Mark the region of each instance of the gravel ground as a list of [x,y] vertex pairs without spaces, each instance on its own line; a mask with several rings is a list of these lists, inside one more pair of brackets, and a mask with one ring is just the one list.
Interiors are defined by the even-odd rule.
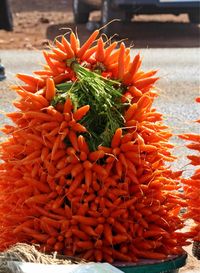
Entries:
[[[55,37],[63,33],[67,32],[67,28],[77,29],[75,25],[72,10],[72,0],[27,0],[10,0],[12,10],[13,14],[14,26],[13,32],[7,32],[3,30],[0,30],[0,49],[39,49],[47,47],[48,40],[54,40]],[[147,48],[152,47],[156,48],[163,47],[199,47],[199,27],[196,25],[190,24],[187,14],[183,14],[176,16],[169,14],[163,15],[144,15],[134,16],[131,23],[122,25],[119,27],[113,23],[113,30],[120,35],[120,38],[129,38],[129,41],[133,41],[134,46],[138,48]],[[84,24],[78,26],[79,40],[84,41],[90,33]],[[90,14],[90,21],[100,22],[100,11],[95,11]]]

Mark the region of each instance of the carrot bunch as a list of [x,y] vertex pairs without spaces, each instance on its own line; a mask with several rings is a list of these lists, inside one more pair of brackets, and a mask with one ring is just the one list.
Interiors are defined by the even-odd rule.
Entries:
[[155,70],[145,72],[141,68],[141,58],[139,54],[131,60],[130,51],[123,43],[104,41],[102,37],[98,38],[99,30],[95,30],[81,47],[77,36],[72,31],[68,40],[63,36],[61,41],[56,40],[56,44],[50,52],[44,52],[46,63],[42,70],[33,72],[36,76],[17,74],[17,77],[25,84],[12,87],[21,98],[13,103],[18,110],[7,115],[15,125],[6,125],[2,130],[9,137],[0,147],[2,163],[0,165],[0,251],[17,242],[36,243],[40,245],[40,249],[47,252],[56,251],[63,254],[77,256],[87,260],[112,262],[117,260],[131,262],[141,258],[164,259],[169,255],[182,253],[182,245],[187,244],[186,238],[179,230],[185,225],[179,214],[180,208],[186,206],[182,194],[178,192],[181,172],[174,172],[164,163],[176,160],[169,150],[174,146],[168,141],[172,135],[168,127],[162,123],[162,116],[152,105],[157,95],[154,85],[157,79]]
[[[200,212],[200,167],[199,169],[200,163],[200,157],[198,153],[197,155],[189,155],[187,156],[190,161],[190,164],[197,167],[197,168],[194,173],[190,178],[186,179],[182,179],[182,183],[184,184],[184,191],[187,201],[188,206],[187,211],[188,212],[184,215],[186,219],[191,219],[194,221],[195,225],[191,227],[191,230],[190,230],[193,241],[200,241],[200,216],[199,218]],[[191,142],[191,143],[186,145],[187,147],[188,148],[198,152],[199,153],[200,151],[200,135],[198,134],[194,134],[190,133],[192,134],[185,134],[179,135],[180,138]],[[196,98],[196,102],[200,103],[200,97]],[[197,120],[198,123],[200,123],[200,120]]]

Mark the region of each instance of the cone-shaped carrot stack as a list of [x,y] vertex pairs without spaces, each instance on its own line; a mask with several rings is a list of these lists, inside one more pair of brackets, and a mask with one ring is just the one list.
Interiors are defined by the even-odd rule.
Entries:
[[0,249],[2,250],[17,242],[39,243],[42,250],[47,252],[55,250],[66,255],[72,255],[95,261],[135,261],[140,258],[151,258],[162,259],[171,254],[181,253],[185,240],[179,230],[183,226],[183,221],[179,215],[180,207],[186,204],[178,190],[181,172],[173,173],[164,163],[176,160],[169,150],[174,146],[168,142],[172,134],[162,122],[162,116],[152,105],[157,94],[153,87],[158,78],[154,76],[156,71],[141,71],[141,58],[138,54],[131,61],[130,50],[123,44],[104,42],[97,29],[80,48],[78,37],[72,32],[68,40],[64,37],[48,52],[44,52],[46,63],[43,70],[34,72],[35,76],[17,74],[17,77],[25,84],[12,87],[21,97],[13,104],[18,108],[17,112],[6,114],[14,122],[13,126],[5,125],[3,132],[8,135],[8,140],[1,144],[0,189]]
[[[195,134],[189,133],[191,134],[183,134],[179,136],[179,137],[183,139],[192,142],[186,146],[189,148],[197,152],[196,156],[195,154],[187,156],[190,161],[191,166],[192,165],[197,167],[194,173],[190,178],[186,179],[182,179],[182,183],[184,184],[184,189],[185,195],[187,199],[188,209],[186,214],[184,215],[186,219],[190,219],[194,220],[195,225],[191,227],[191,231],[190,229],[192,240],[195,241],[200,242],[200,167],[200,154],[199,156],[200,148],[200,136],[199,134]],[[195,101],[200,103],[200,97],[198,97]],[[200,120],[197,120],[198,123],[200,123]]]

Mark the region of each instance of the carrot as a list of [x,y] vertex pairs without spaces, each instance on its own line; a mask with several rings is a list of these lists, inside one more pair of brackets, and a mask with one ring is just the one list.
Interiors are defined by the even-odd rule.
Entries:
[[90,108],[90,107],[89,105],[85,105],[85,106],[80,107],[82,108],[77,109],[77,111],[73,113],[73,116],[76,121],[80,120],[86,115]]
[[90,238],[84,231],[78,230],[80,229],[73,227],[75,228],[70,229],[72,230],[72,234],[79,238],[80,239],[84,241],[88,241]]
[[200,164],[200,157],[198,156],[192,155],[188,155],[187,158],[191,160],[191,164],[195,166],[199,166]]
[[55,84],[53,79],[51,78],[47,78],[46,87],[46,91],[45,96],[48,101],[51,101],[54,97],[56,93],[55,88]]
[[44,51],[43,54],[48,65],[50,69],[54,74],[54,76],[59,74],[59,70],[58,69],[51,59],[50,58],[47,52]]
[[87,132],[87,131],[86,127],[80,124],[80,123],[76,123],[70,128],[74,131],[77,132],[81,132],[82,133]]
[[58,178],[63,176],[64,175],[69,175],[70,174],[72,169],[73,169],[73,164],[70,164],[68,165],[62,169],[61,169],[55,174],[55,178]]
[[40,183],[35,179],[33,178],[24,176],[23,179],[23,180],[27,182],[32,186],[36,188],[42,193],[50,193],[50,189],[48,185],[45,184],[40,182]]
[[83,178],[83,174],[81,173],[79,174],[78,174],[72,182],[67,192],[67,195],[75,191],[79,186],[80,185]]
[[117,232],[124,234],[126,234],[126,232],[127,232],[125,227],[118,221],[115,221],[114,228]]
[[105,225],[104,223],[104,233],[105,239],[108,243],[112,245],[112,242],[113,238],[111,229],[110,225],[106,223]]
[[84,44],[82,45],[77,54],[77,57],[82,58],[83,54],[88,50],[86,49],[90,49],[89,48],[95,40],[99,34],[99,30],[95,30],[90,36]]
[[97,45],[96,45],[92,47],[87,50],[84,54],[82,58],[82,60],[88,61],[91,56],[95,53],[97,49]]
[[48,107],[43,109],[43,112],[46,112],[56,120],[56,121],[61,122],[65,119],[64,118],[63,115],[52,106],[50,106]]
[[117,260],[128,262],[131,262],[132,258],[131,260],[131,257],[122,253],[121,252],[114,249],[113,250],[113,257]]
[[123,42],[120,45],[120,49],[118,59],[118,73],[117,78],[121,80],[122,80],[125,72],[125,46]]
[[146,78],[139,80],[138,80],[134,83],[136,88],[141,89],[142,89],[148,86],[154,84],[159,78],[157,77],[152,78],[154,77],[148,77],[150,78]]
[[65,51],[65,48],[63,44],[56,39],[55,42],[56,45],[60,50]]
[[117,161],[116,164],[116,169],[117,173],[120,178],[122,177],[123,167],[120,161]]
[[117,46],[117,42],[115,41],[109,45],[105,50],[105,60],[107,60],[110,56],[112,52],[116,47]]
[[93,242],[89,241],[78,241],[76,244],[78,248],[82,250],[91,249],[93,248]]
[[97,219],[95,219],[91,217],[87,217],[79,215],[75,215],[71,217],[73,218],[71,219],[73,219],[77,221],[81,224],[87,225],[90,226],[97,226],[98,222]]
[[116,130],[111,142],[111,147],[114,148],[119,147],[121,138],[122,136],[122,130],[123,129],[119,128]]
[[119,234],[114,236],[113,235],[112,240],[113,244],[119,244],[123,243],[127,241],[127,237],[128,236]]
[[73,73],[72,72],[70,73],[71,72],[63,73],[65,72],[58,74],[60,75],[55,75],[53,78],[55,85],[56,85],[64,81],[72,79],[71,78]]
[[88,210],[88,203],[83,203],[85,204],[81,204],[77,212],[77,215],[80,215],[85,216],[85,215]]
[[138,107],[138,104],[136,103],[132,104],[131,104],[128,109],[125,113],[124,117],[126,121],[132,120],[133,117],[135,112]]
[[200,145],[197,143],[193,143],[186,145],[187,148],[200,151]]
[[137,152],[141,149],[140,148],[138,145],[136,145],[134,141],[129,141],[129,142],[122,144],[120,148],[121,148],[121,151],[126,152],[132,151]]
[[73,107],[71,100],[68,96],[65,102],[63,112],[66,113],[71,113],[71,111]]
[[103,253],[100,249],[96,249],[94,252],[94,255],[96,262],[101,262],[103,258]]
[[57,136],[52,149],[51,156],[51,160],[53,160],[58,149],[61,141],[61,135],[59,135]]
[[107,176],[108,175],[106,170],[100,165],[98,164],[94,164],[92,168],[93,171],[102,176]]
[[26,99],[29,98],[31,99],[32,103],[39,102],[37,103],[41,104],[42,107],[46,107],[49,106],[49,102],[41,95],[36,92],[37,93],[33,93],[35,94],[22,90],[24,91],[20,90],[18,90],[17,93],[22,97]]
[[70,130],[68,136],[70,141],[72,145],[76,151],[79,151],[78,142],[76,133],[74,131]]
[[138,70],[141,64],[140,56],[138,53],[134,58],[129,70],[124,76],[123,80],[125,84],[130,84],[133,79],[133,78],[135,74]]
[[78,164],[75,164],[71,171],[71,175],[74,177],[75,177],[83,171],[83,165],[80,163],[76,163]]
[[34,87],[41,88],[43,87],[45,83],[44,80],[39,77],[36,77],[25,74],[21,74],[20,73],[16,74],[16,77],[20,79],[20,80],[24,82],[30,86]]
[[105,154],[103,150],[99,150],[92,152],[89,154],[89,158],[90,160],[95,162],[96,161],[104,157]]
[[81,229],[82,230],[87,234],[90,236],[92,236],[96,237],[97,235],[93,228],[91,226],[82,224],[80,227]]
[[105,54],[104,45],[102,37],[100,37],[97,42],[97,47],[95,57],[97,62],[103,62],[105,57]]
[[155,252],[147,251],[139,251],[138,254],[141,258],[142,257],[149,259],[155,259],[162,260],[166,258],[166,254],[159,253]]
[[63,35],[62,37],[62,43],[65,49],[65,51],[67,54],[67,58],[70,59],[74,57],[74,52],[70,44]]
[[[55,121],[55,119],[47,114],[39,112],[33,111],[29,111],[23,114],[24,118],[29,119],[33,119],[33,118],[46,121],[50,122],[51,121]],[[8,118],[10,116],[9,114]]]
[[55,121],[49,121],[51,122],[46,122],[39,125],[34,128],[39,131],[47,130],[51,130],[55,128],[56,127],[58,127],[59,123]]
[[33,93],[37,92],[39,88],[35,87],[36,86],[24,85],[11,85],[10,88],[16,91],[20,91],[19,90],[30,92]]
[[26,235],[31,237],[35,239],[40,242],[46,242],[48,240],[49,236],[50,235],[38,233],[34,230],[27,227],[23,227],[23,231]]
[[77,143],[78,141],[78,144],[79,150],[83,152],[87,155],[89,152],[89,148],[87,143],[85,139],[82,135],[79,135],[78,138]]
[[177,135],[181,138],[187,140],[193,141],[200,142],[200,135],[194,134],[183,134],[181,135]]
[[80,47],[80,43],[78,38],[76,36],[73,31],[70,33],[70,41],[71,47],[75,55],[76,55]]
[[135,81],[136,81],[142,78],[146,78],[154,76],[157,72],[157,70],[150,70],[150,71],[143,73],[145,72],[140,73],[142,72],[139,72],[135,75],[134,80]]

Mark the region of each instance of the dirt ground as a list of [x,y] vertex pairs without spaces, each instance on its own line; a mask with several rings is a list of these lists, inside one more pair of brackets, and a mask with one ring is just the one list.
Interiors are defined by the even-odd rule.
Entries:
[[[76,27],[73,22],[72,5],[72,0],[21,0],[10,0],[13,14],[14,24],[14,28],[13,32],[7,32],[3,30],[0,30],[0,49],[41,49],[46,47],[48,43],[48,40],[54,40],[55,37],[63,33],[67,33],[67,28],[75,29]],[[115,30],[120,34],[120,38],[129,38],[130,43],[132,42],[136,48],[143,47],[143,48],[152,47],[197,47],[199,44],[199,30],[198,26],[190,24],[187,14],[177,16],[169,15],[165,15],[143,16],[145,15],[136,16],[130,24],[121,25],[120,29]],[[85,40],[89,33],[85,25],[78,25],[78,31],[81,41]],[[100,17],[100,12],[93,12],[90,16],[90,20],[95,21],[99,21]]]

